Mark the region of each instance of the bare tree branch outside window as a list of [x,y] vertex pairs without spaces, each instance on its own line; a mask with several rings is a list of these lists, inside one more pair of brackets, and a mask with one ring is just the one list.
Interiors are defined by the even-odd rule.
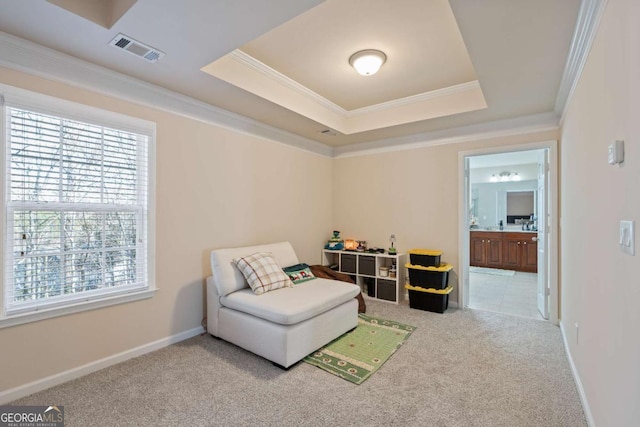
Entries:
[[34,301],[51,301],[73,295],[80,295],[107,289],[141,285],[140,257],[144,256],[145,224],[147,209],[146,194],[147,136],[14,108],[9,108],[9,176],[8,231],[12,236],[9,243],[13,262],[9,303],[17,306]]

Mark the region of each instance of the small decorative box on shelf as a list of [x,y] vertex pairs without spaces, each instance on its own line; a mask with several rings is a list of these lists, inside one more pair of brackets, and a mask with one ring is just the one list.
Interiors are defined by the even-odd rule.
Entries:
[[323,249],[322,254],[322,264],[328,266],[337,266],[337,271],[350,275],[356,284],[361,287],[362,291],[369,296],[380,300],[398,304],[403,294],[403,288],[405,281],[404,271],[405,255],[400,253],[391,255],[387,253],[375,253],[351,251]]

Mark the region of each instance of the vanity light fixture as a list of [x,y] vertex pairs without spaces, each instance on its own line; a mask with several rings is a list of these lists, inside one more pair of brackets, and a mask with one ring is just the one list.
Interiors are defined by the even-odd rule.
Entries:
[[498,174],[494,174],[490,177],[489,181],[493,183],[498,182],[521,181],[521,178],[517,172],[515,172],[503,171]]
[[349,59],[349,63],[359,74],[367,76],[377,73],[381,66],[385,63],[387,58],[385,54],[381,51],[373,49],[369,49],[356,52]]

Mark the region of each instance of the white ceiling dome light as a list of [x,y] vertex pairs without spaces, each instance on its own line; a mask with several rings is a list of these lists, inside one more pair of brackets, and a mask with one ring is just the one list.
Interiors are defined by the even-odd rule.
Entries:
[[385,54],[382,51],[371,49],[355,52],[349,59],[350,64],[359,74],[367,76],[375,74],[385,62],[387,58]]

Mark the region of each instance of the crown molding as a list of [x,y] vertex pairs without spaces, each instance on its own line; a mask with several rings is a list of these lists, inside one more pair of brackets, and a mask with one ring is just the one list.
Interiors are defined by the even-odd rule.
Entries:
[[468,82],[427,92],[422,93],[401,98],[348,111],[347,112],[347,117],[354,117],[368,114],[375,111],[380,111],[426,101],[455,94],[478,90],[481,89],[479,82],[477,80]]
[[336,104],[305,86],[272,68],[260,61],[237,48],[229,54],[230,58],[239,63],[256,71],[278,83],[318,104],[336,114],[342,117],[347,117],[348,111],[340,106]]
[[608,0],[582,0],[578,14],[576,25],[567,60],[556,99],[554,111],[560,116],[560,124],[563,123],[566,110],[581,75],[594,39],[596,35],[602,16],[604,13]]
[[[278,85],[327,110],[341,121],[340,125],[324,123],[329,127],[334,128],[341,133],[350,134],[348,123],[350,119],[369,115],[373,113],[396,109],[459,94],[481,91],[480,85],[477,80],[435,90],[388,101],[351,110],[346,109],[319,94],[237,48],[226,56],[240,66],[248,68],[268,78]],[[279,103],[275,98],[269,100]],[[217,76],[225,80],[223,76]]]
[[[461,127],[400,137],[379,140],[339,147],[334,147],[282,130],[143,81],[108,69],[0,31],[0,66],[84,89],[196,120],[280,144],[300,149],[329,158],[334,157],[338,158],[414,149],[431,146],[464,142],[487,138],[506,136],[558,129],[558,115],[551,113]],[[467,89],[476,83],[463,84]]]
[[0,31],[0,66],[99,93],[168,112],[281,144],[287,145],[327,157],[332,157],[332,148],[325,144],[270,126],[249,118],[123,74],[11,35]]
[[405,136],[396,138],[391,138],[333,148],[333,158],[345,158],[417,149],[441,145],[469,142],[485,139],[522,135],[559,129],[559,116],[553,112],[526,116],[442,130]]

